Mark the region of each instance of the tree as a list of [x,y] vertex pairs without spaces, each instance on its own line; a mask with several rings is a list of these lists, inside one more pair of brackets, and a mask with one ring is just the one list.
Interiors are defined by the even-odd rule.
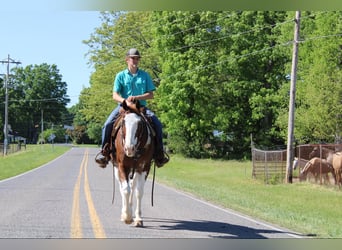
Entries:
[[125,60],[125,54],[129,48],[134,47],[138,48],[142,52],[143,58],[141,67],[148,71],[152,75],[156,76],[156,72],[155,67],[150,65],[153,61],[149,56],[149,49],[150,45],[148,42],[151,38],[149,27],[144,23],[149,19],[150,12],[103,12],[102,15],[103,24],[89,37],[91,38],[83,42],[89,46],[89,51],[90,63],[94,65],[95,71],[91,76],[90,83],[90,88],[81,91],[79,111],[86,122],[81,128],[87,131],[89,137],[93,140],[97,142],[101,139],[101,128],[110,113],[117,104],[112,100],[113,84],[116,73],[126,68]]
[[[106,12],[102,14],[103,23],[85,43],[89,46],[90,62],[94,65],[95,71],[91,77],[91,86],[82,93],[80,99],[82,103],[79,110],[85,123],[83,129],[95,140],[107,116],[116,105],[112,100],[113,81],[116,73],[124,68],[124,55],[128,48],[137,47],[143,54],[142,67],[151,74],[157,87],[155,99],[148,104],[161,119],[167,139],[168,147],[175,152],[191,157],[213,157],[244,158],[250,156],[250,134],[257,144],[267,146],[282,146],[286,143],[287,129],[289,78],[291,63],[293,31],[293,12],[277,11],[193,11],[153,11],[151,12]],[[304,41],[300,44],[298,71],[295,134],[297,139],[310,141],[341,137],[341,35],[341,12],[303,12],[302,32]]]
[[70,112],[74,115],[73,122],[73,124],[74,130],[70,131],[67,131],[68,135],[72,138],[73,142],[78,144],[91,143],[99,143],[99,142],[101,138],[101,131],[97,131],[91,130],[88,134],[88,128],[95,126],[101,127],[101,123],[97,122],[93,120],[87,121],[86,115],[87,114],[80,111],[85,109],[84,108],[84,98],[88,96],[86,94],[89,90],[89,88],[84,88],[81,93],[79,101],[79,103],[70,108]]
[[67,95],[67,86],[66,82],[62,81],[62,75],[60,75],[56,65],[49,65],[45,63],[38,65],[29,65],[24,68],[17,68],[13,69],[12,87],[9,94],[11,98],[9,105],[9,123],[25,137],[29,138],[29,141],[36,142],[39,129],[42,121],[57,124],[61,122],[61,117],[67,113],[66,105],[70,100]]
[[[342,116],[342,90],[341,77],[342,73],[341,69],[342,63],[342,47],[341,30],[342,32],[341,12],[304,12],[301,24],[301,38],[302,42],[299,47],[298,75],[295,120],[295,137],[299,143],[322,142],[338,142],[342,136],[341,132]],[[282,128],[284,138],[287,125],[284,115],[280,114],[277,122]],[[284,88],[281,92],[280,96],[286,96],[288,86],[284,84]],[[286,106],[282,109],[285,111]]]
[[[280,32],[275,26],[286,18],[285,12],[163,12],[155,13],[155,21],[161,20],[155,31],[158,50],[163,52],[161,83],[158,93],[158,107],[165,112],[162,117],[170,134],[170,142],[176,150],[189,156],[202,157],[212,156],[219,157],[226,157],[229,150],[229,157],[243,157],[249,155],[250,133],[256,135],[258,139],[263,138],[265,143],[276,141],[275,137],[265,135],[270,133],[275,118],[274,105],[278,101],[274,93],[281,85],[279,78],[284,77],[283,68],[283,61],[287,59],[285,55],[273,49],[277,43],[277,37]],[[218,150],[215,145],[218,138],[213,135],[214,130],[221,131],[220,143],[222,150]],[[209,151],[213,146],[216,151],[216,155]]]

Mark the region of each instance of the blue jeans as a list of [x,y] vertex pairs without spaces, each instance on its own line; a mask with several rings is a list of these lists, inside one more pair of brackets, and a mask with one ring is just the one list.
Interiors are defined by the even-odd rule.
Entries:
[[[111,113],[108,117],[102,129],[102,150],[106,143],[109,143],[109,140],[112,132],[113,126],[115,122],[119,115],[119,111],[121,107],[119,104]],[[157,146],[156,151],[158,152],[163,149],[162,130],[162,125],[158,118],[155,116],[154,112],[147,108],[146,109],[146,115],[151,118],[153,124],[156,131]]]

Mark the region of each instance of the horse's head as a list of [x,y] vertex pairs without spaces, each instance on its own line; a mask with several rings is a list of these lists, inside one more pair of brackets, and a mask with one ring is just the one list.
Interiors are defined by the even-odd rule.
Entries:
[[298,158],[296,157],[294,157],[293,164],[293,169],[295,170],[297,168],[298,164]]
[[124,100],[122,104],[122,107],[125,112],[134,112],[138,114],[139,112],[140,114],[140,102],[137,100],[133,101],[135,102],[130,102],[126,100]]
[[320,157],[320,152],[319,147],[314,147],[312,151],[311,151],[309,155],[309,159],[311,159],[315,157]]
[[123,133],[124,149],[125,155],[128,157],[133,157],[136,155],[139,145],[140,145],[139,136],[142,132],[142,119],[140,115],[140,106],[139,101],[130,102],[126,100],[122,103],[122,111],[120,111],[124,113],[123,127],[124,135]]
[[334,151],[324,147],[314,147],[313,151],[309,154],[309,158],[311,159],[315,157],[328,160],[329,164],[330,163],[332,162],[332,158],[334,153]]
[[135,156],[139,146],[139,135],[141,132],[142,122],[141,118],[138,114],[134,113],[128,113],[125,115],[124,122],[124,151],[127,157],[133,157]]
[[151,151],[149,145],[153,145],[152,140],[152,132],[148,125],[145,117],[144,116],[144,107],[140,107],[139,102],[130,102],[125,100],[122,104],[122,108],[120,110],[121,121],[122,119],[119,135],[116,139],[116,146],[117,151],[122,152],[122,154],[117,154],[120,158],[123,154],[131,158],[133,157],[140,158],[148,147],[147,153]]

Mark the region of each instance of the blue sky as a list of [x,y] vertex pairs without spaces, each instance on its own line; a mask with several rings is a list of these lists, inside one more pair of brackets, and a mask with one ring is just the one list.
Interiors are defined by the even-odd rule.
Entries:
[[[18,11],[10,8],[1,8],[0,13],[0,60],[6,60],[8,55],[13,59],[21,62],[22,67],[32,64],[56,64],[63,79],[68,85],[68,94],[71,100],[69,107],[77,103],[79,95],[82,89],[89,86],[89,78],[93,70],[88,64],[88,59],[85,55],[89,49],[82,41],[90,38],[90,36],[101,24],[100,13],[95,11],[84,11],[38,10],[28,7],[26,11],[22,6]],[[0,74],[6,74],[6,64],[0,64]]]

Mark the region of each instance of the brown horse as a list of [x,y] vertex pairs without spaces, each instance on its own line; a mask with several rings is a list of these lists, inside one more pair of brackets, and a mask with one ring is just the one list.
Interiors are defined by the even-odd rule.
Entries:
[[140,108],[138,104],[129,103],[123,102],[123,108],[120,113],[122,117],[120,126],[115,140],[116,156],[112,153],[111,155],[115,176],[119,183],[120,190],[122,201],[121,220],[130,225],[133,221],[133,196],[135,195],[136,201],[135,216],[134,220],[135,226],[139,227],[143,226],[141,207],[141,203],[143,195],[145,182],[149,173],[153,156],[155,146],[153,132],[146,120],[144,115],[140,112]]
[[320,151],[320,149],[319,147],[315,147],[311,153],[309,154],[309,158],[318,157],[320,157],[322,159],[326,159],[328,163],[332,165],[334,169],[336,177],[336,184],[340,186],[341,186],[342,182],[342,152],[334,152],[334,151],[327,148],[322,147]]
[[303,181],[307,179],[307,176],[310,172],[315,178],[316,183],[321,174],[324,175],[325,182],[330,182],[328,173],[331,173],[334,178],[336,185],[336,178],[334,169],[331,164],[328,163],[327,160],[318,158],[319,157],[314,157],[306,163],[304,167],[301,171],[299,177],[300,181]]

